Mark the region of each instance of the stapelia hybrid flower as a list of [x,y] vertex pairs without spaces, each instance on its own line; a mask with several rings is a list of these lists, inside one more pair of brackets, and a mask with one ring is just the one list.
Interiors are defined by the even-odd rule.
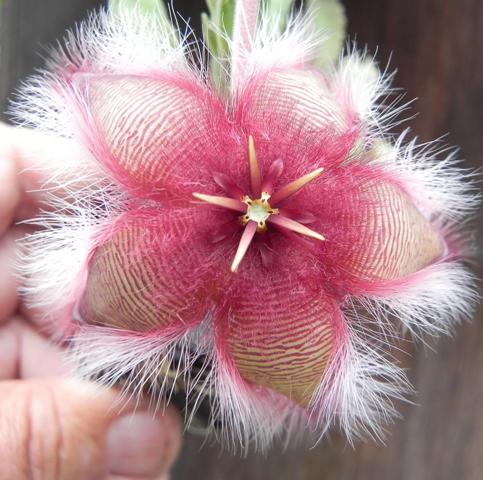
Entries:
[[381,426],[396,414],[391,401],[409,391],[405,376],[385,350],[403,327],[416,335],[445,333],[470,311],[474,295],[471,275],[462,264],[467,244],[459,226],[476,203],[464,174],[451,157],[439,157],[435,148],[391,138],[387,130],[400,109],[381,103],[390,92],[390,76],[380,73],[372,60],[351,50],[330,72],[321,73],[312,64],[312,53],[320,46],[317,33],[303,14],[292,19],[283,34],[263,12],[258,19],[258,1],[246,0],[237,3],[233,37],[228,39],[231,55],[229,89],[215,89],[205,72],[197,69],[171,27],[144,14],[100,12],[69,34],[42,74],[28,81],[16,108],[20,121],[52,136],[52,164],[40,166],[51,172],[51,211],[42,219],[45,228],[27,240],[31,249],[24,267],[31,302],[49,312],[56,330],[69,338],[83,374],[110,385],[124,380],[134,393],[149,389],[155,401],[186,391],[189,421],[200,405],[211,404],[211,423],[237,444],[254,440],[263,449],[272,439],[307,427],[318,436],[337,423],[351,439],[361,434],[379,435]]

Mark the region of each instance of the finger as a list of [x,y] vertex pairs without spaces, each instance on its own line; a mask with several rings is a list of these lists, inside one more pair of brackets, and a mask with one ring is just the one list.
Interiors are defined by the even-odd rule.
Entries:
[[26,129],[15,128],[0,122],[0,178],[5,189],[0,195],[0,227],[6,228],[21,209],[26,213],[33,210],[33,205],[38,203],[38,192],[43,182],[40,172],[34,168],[35,158],[42,155],[42,150],[47,155],[43,142],[42,137],[39,133]]
[[155,419],[147,413],[123,411],[113,407],[117,400],[115,393],[101,390],[85,382],[52,379],[48,380],[9,381],[0,383],[0,478],[13,478],[20,480],[31,478],[49,478],[61,480],[89,480],[104,479],[108,473],[120,476],[150,478],[167,473],[177,453],[180,441],[180,429],[178,420],[171,411]]
[[[70,372],[69,365],[61,349],[39,334],[20,318],[15,318],[0,329],[0,380],[18,378],[48,377],[54,375],[64,375]],[[152,468],[153,463],[149,464],[149,458],[153,459],[154,465],[171,465],[175,458],[179,442],[170,441],[162,456],[163,449],[158,450],[159,443],[164,443],[159,431],[154,432],[155,437],[143,441],[141,438],[134,443],[141,446],[143,452],[136,452],[124,437],[122,432],[128,430],[130,436],[138,432],[140,437],[145,437],[145,431],[149,431],[149,424],[153,421],[151,415],[145,414],[139,422],[138,430],[132,430],[132,419],[128,417],[119,422],[108,435],[111,455],[107,460],[112,470],[117,472],[132,471],[139,472],[139,468],[136,464],[136,456],[140,455],[148,460],[142,462],[141,470],[149,473]],[[173,430],[180,430],[176,419]],[[145,443],[147,443],[152,452],[146,451]],[[118,480],[127,480],[127,477],[118,476]],[[165,421],[170,422],[169,418]]]
[[54,171],[58,171],[54,165],[63,165],[67,156],[73,157],[77,150],[72,148],[72,142],[67,139],[63,139],[29,129],[14,127],[0,122],[0,156],[3,160],[5,171],[4,175],[9,181],[9,190],[14,190],[6,195],[9,199],[9,205],[4,208],[0,202],[0,211],[10,212],[2,214],[7,218],[12,216],[12,210],[17,206],[16,218],[30,218],[39,206],[43,204],[46,198],[46,192],[58,185],[50,185],[49,181]]
[[174,463],[178,454],[181,444],[181,425],[178,413],[170,406],[162,418],[162,429],[153,429],[153,418],[151,414],[145,413],[139,413],[133,416],[127,416],[118,420],[110,430],[107,437],[107,462],[109,470],[113,474],[129,476],[142,476],[151,477],[154,473],[158,477],[166,474]]
[[0,325],[10,318],[16,310],[18,306],[17,285],[17,281],[15,275],[15,242],[18,232],[10,232],[0,239]]
[[19,305],[18,290],[18,279],[16,274],[18,265],[18,240],[31,231],[30,228],[22,226],[10,229],[3,237],[0,237],[0,325],[10,318],[14,312],[18,309]]
[[21,198],[20,187],[17,176],[17,169],[13,158],[5,145],[5,140],[1,132],[0,135],[1,140],[0,143],[0,226],[0,237],[11,224],[13,220]]
[[19,189],[20,194],[33,192],[34,198],[37,190],[41,188],[45,179],[42,175],[42,170],[34,168],[38,164],[43,161],[48,161],[50,157],[55,155],[55,143],[52,143],[52,139],[45,135],[30,129],[14,127],[0,122],[0,153],[3,158],[9,160],[8,164],[12,167]]
[[50,377],[56,375],[66,375],[71,372],[71,368],[62,350],[37,332],[24,320],[19,317],[15,317],[7,324],[0,328],[0,380],[27,378]]

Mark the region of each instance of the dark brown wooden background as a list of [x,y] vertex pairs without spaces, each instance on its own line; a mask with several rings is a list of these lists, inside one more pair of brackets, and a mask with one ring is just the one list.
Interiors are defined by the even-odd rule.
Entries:
[[[434,343],[435,351],[419,346],[402,359],[418,392],[414,405],[401,405],[403,419],[391,427],[386,447],[369,442],[357,444],[353,450],[336,434],[313,450],[283,452],[276,449],[263,458],[253,454],[244,460],[221,452],[218,446],[203,446],[200,438],[188,437],[174,474],[174,480],[320,480],[324,479],[397,480],[483,480],[483,337],[482,310],[480,306],[473,322],[458,329],[454,339],[446,338]],[[423,141],[449,133],[449,143],[461,145],[461,154],[469,166],[480,167],[483,159],[483,0],[346,0],[350,34],[372,51],[379,47],[378,57],[384,65],[393,52],[391,64],[398,67],[397,84],[408,91],[408,98],[420,97],[415,106],[421,113],[411,124]],[[95,0],[4,0],[0,37],[1,55],[0,88],[0,107],[5,110],[6,100],[21,78],[30,73],[41,61],[37,54],[43,45],[51,43],[87,11],[100,3]],[[198,15],[205,3],[201,0],[175,0],[176,7],[198,25]],[[483,217],[480,213],[478,241],[481,246]]]

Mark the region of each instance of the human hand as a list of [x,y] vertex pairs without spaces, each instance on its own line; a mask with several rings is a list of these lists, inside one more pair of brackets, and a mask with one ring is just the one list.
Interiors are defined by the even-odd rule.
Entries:
[[17,129],[0,124],[0,479],[92,480],[103,479],[167,479],[168,472],[177,455],[181,440],[179,415],[169,407],[163,415],[154,416],[138,406],[121,401],[117,392],[102,390],[95,385],[68,378],[68,368],[62,357],[62,350],[54,345],[42,334],[45,330],[41,315],[34,315],[18,298],[14,267],[16,240],[26,233],[26,229],[15,225],[17,220],[34,216],[42,203],[41,174],[31,168],[33,154],[49,159],[49,152],[56,146],[36,132]]

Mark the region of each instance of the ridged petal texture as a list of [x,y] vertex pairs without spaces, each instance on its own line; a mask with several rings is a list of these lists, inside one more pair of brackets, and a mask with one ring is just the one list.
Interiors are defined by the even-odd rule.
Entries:
[[292,203],[300,209],[302,204],[311,200],[311,211],[316,218],[310,226],[317,231],[322,231],[327,240],[318,246],[315,254],[321,263],[321,269],[328,280],[328,287],[336,290],[343,294],[357,294],[381,291],[434,263],[444,259],[446,248],[443,236],[418,209],[408,193],[384,173],[370,167],[349,165],[327,172],[324,181],[316,192],[303,192]]
[[[127,187],[134,197],[155,200],[159,208],[129,212],[117,220],[92,254],[86,287],[79,311],[87,323],[142,332],[192,328],[211,317],[227,355],[247,382],[274,390],[304,407],[309,405],[334,352],[341,312],[340,307],[347,294],[370,291],[411,274],[436,261],[443,253],[443,242],[431,223],[421,214],[407,193],[379,166],[368,165],[363,159],[346,162],[361,131],[356,117],[347,106],[336,102],[321,74],[295,71],[276,71],[252,80],[241,94],[231,116],[207,89],[183,79],[101,76],[84,79],[92,150],[116,181]],[[327,240],[315,243],[271,226],[268,233],[256,237],[237,274],[228,275],[230,261],[241,233],[236,212],[221,213],[217,207],[195,204],[189,195],[199,189],[215,195],[224,193],[214,179],[219,172],[246,191],[248,183],[247,132],[254,137],[262,175],[269,171],[273,161],[283,160],[283,170],[277,182],[283,185],[319,166],[325,170],[322,175],[277,207],[295,216],[307,213],[312,218],[310,228],[322,233]]]
[[[126,187],[136,196],[159,199],[174,195],[191,196],[192,189],[185,186],[186,180],[200,175],[200,171],[211,161],[217,162],[223,156],[218,130],[227,128],[224,110],[207,89],[195,83],[174,77],[163,77],[111,76],[81,76],[77,83],[83,86],[86,107],[85,120],[89,134],[91,148],[99,161]],[[203,157],[204,163],[196,162]]]
[[416,208],[407,194],[394,185],[388,183],[368,182],[358,188],[358,197],[351,199],[358,208],[354,208],[350,201],[345,206],[345,211],[339,217],[341,228],[347,225],[347,231],[358,228],[359,235],[349,251],[343,266],[350,272],[362,280],[378,281],[395,280],[414,273],[441,258],[444,248],[442,239],[429,222]]
[[[410,197],[381,166],[365,164],[364,153],[348,162],[351,150],[362,134],[357,117],[347,104],[339,102],[320,73],[308,71],[276,71],[254,80],[241,97],[238,113],[240,120],[269,144],[267,149],[262,139],[260,158],[275,158],[277,154],[283,159],[285,168],[282,178],[286,181],[308,171],[309,167],[324,167],[324,172],[317,181],[303,189],[287,202],[287,206],[300,212],[308,211],[315,215],[314,229],[324,234],[327,241],[318,246],[320,260],[339,277],[347,280],[341,290],[375,289],[374,283],[399,279],[416,272],[442,257],[444,246],[441,236],[420,212]],[[276,155],[272,153],[274,144],[279,147]]]
[[262,137],[275,138],[281,147],[289,149],[293,148],[304,152],[309,166],[312,158],[308,159],[326,143],[325,153],[341,153],[336,151],[345,146],[343,139],[353,135],[355,119],[345,105],[336,102],[324,77],[316,71],[281,70],[269,73],[253,79],[239,98],[237,115],[240,122],[252,132],[258,132]]
[[228,320],[222,334],[226,339],[227,349],[243,378],[255,384],[270,388],[284,395],[300,405],[308,406],[314,392],[322,377],[333,351],[334,329],[334,320],[338,315],[338,307],[335,302],[318,289],[313,289],[301,283],[292,284],[293,279],[289,273],[276,269],[272,274],[258,275],[246,280],[242,289],[232,300]]
[[[395,416],[391,398],[403,398],[408,388],[403,371],[384,354],[389,340],[398,335],[392,319],[416,334],[446,332],[470,311],[476,297],[473,278],[464,265],[466,238],[460,225],[478,201],[452,154],[441,157],[433,145],[406,144],[405,135],[395,142],[389,129],[406,106],[392,101],[391,74],[379,71],[374,60],[351,49],[331,70],[318,72],[310,61],[322,42],[308,15],[294,15],[284,31],[264,7],[257,16],[258,0],[238,0],[227,62],[201,72],[188,58],[191,49],[165,19],[144,14],[128,2],[117,12],[101,9],[67,36],[64,44],[49,60],[46,71],[27,82],[16,108],[19,122],[63,140],[44,170],[50,171],[49,214],[43,215],[25,266],[24,282],[34,304],[49,314],[69,337],[82,372],[105,383],[126,382],[138,393],[146,386],[153,395],[173,397],[183,388],[189,397],[186,404],[215,414],[212,422],[226,426],[222,436],[245,444],[253,439],[263,448],[273,439],[309,423],[311,431],[323,432],[337,422],[351,439],[368,432],[379,438],[379,425]],[[227,67],[227,88],[214,89],[208,78]],[[174,371],[153,380],[170,361]]]
[[89,264],[89,276],[80,306],[81,315],[88,323],[138,332],[154,331],[169,327],[184,330],[202,320],[206,314],[210,289],[214,288],[213,282],[221,268],[220,257],[216,257],[209,241],[207,226],[212,220],[209,210],[185,208],[181,210],[143,210],[127,213],[112,226],[95,250]]

